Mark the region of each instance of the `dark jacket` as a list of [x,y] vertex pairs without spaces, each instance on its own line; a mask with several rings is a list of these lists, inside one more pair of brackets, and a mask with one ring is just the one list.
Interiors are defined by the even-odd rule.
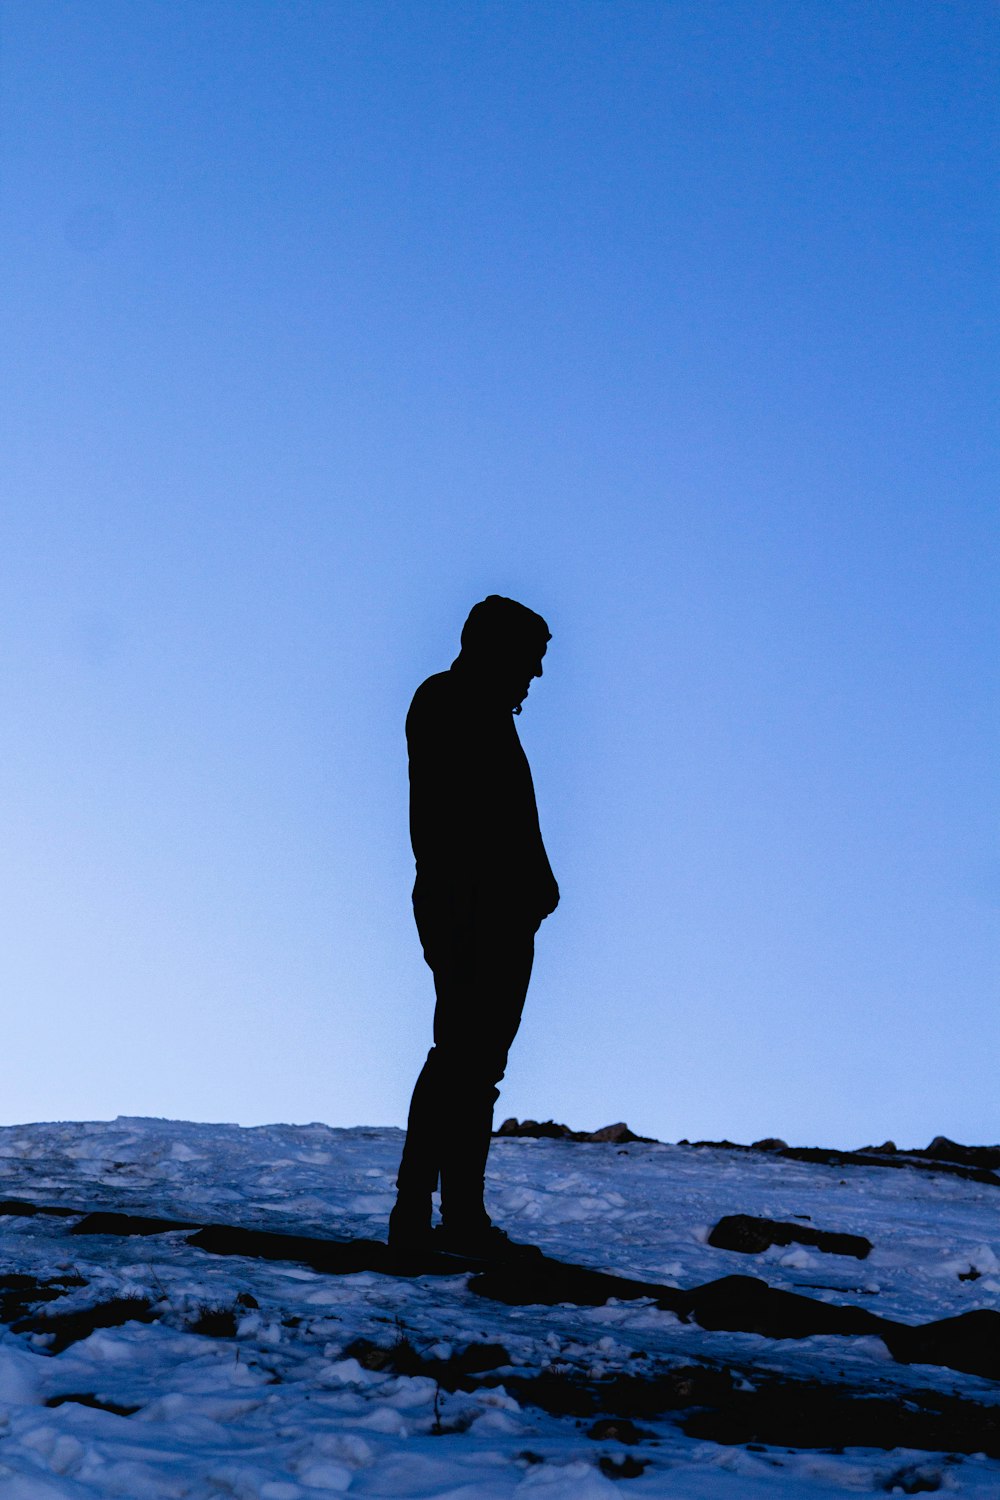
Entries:
[[473,674],[455,667],[426,679],[415,694],[405,723],[409,756],[411,840],[417,868],[414,903],[456,902],[494,913],[502,921],[520,916],[535,927],[558,903],[558,890],[542,841],[530,768],[518,737],[511,708],[489,694]]

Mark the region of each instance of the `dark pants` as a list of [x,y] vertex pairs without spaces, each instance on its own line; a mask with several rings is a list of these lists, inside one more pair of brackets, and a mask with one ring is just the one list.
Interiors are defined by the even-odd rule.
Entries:
[[414,901],[414,910],[425,957],[435,976],[434,1043],[416,1083],[410,1107],[405,1145],[397,1179],[399,1207],[417,1219],[430,1216],[430,1198],[440,1179],[442,1216],[448,1224],[475,1223],[484,1218],[483,1189],[498,1083],[504,1076],[508,1052],[519,1025],[532,967],[535,929],[518,914],[516,918],[447,904]]

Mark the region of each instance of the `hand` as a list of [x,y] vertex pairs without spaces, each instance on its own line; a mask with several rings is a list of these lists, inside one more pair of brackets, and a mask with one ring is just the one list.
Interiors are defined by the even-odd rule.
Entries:
[[557,882],[553,878],[549,886],[542,892],[542,914],[543,918],[553,913],[559,904],[560,894]]

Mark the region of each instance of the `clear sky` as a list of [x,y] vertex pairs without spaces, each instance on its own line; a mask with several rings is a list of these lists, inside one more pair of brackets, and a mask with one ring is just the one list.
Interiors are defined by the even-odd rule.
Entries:
[[796,1143],[997,1139],[998,1036],[996,306],[999,11],[991,0],[506,0],[89,0],[7,0],[2,13],[3,494],[0,503],[0,959],[5,1122],[141,1114],[209,1120],[400,1124],[429,1036],[433,989],[412,928],[403,718],[416,685],[452,661],[467,608],[490,591],[516,596],[550,621],[550,653],[519,721],[564,902],[541,932],[535,977],[498,1111],[594,1127],[619,1119],[662,1139],[779,1135]]

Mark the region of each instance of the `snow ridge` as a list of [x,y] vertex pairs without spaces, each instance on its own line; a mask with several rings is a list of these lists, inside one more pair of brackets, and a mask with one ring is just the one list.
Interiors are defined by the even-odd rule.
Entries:
[[[481,1500],[582,1500],[619,1494],[743,1499],[943,1490],[982,1498],[1000,1491],[1000,1396],[992,1380],[935,1365],[897,1364],[877,1336],[776,1338],[700,1327],[646,1298],[590,1306],[508,1305],[476,1294],[469,1275],[397,1277],[368,1271],[332,1276],[298,1263],[200,1253],[182,1227],[155,1234],[72,1234],[83,1210],[354,1240],[384,1238],[402,1135],[391,1129],[335,1130],[321,1124],[255,1128],[120,1117],[114,1121],[2,1127],[0,1132],[0,1499],[300,1500],[326,1493]],[[918,1324],[997,1308],[1000,1288],[995,1186],[950,1173],[809,1160],[733,1148],[509,1137],[494,1142],[488,1187],[491,1211],[518,1238],[535,1240],[549,1255],[630,1278],[685,1289],[739,1274],[834,1305],[853,1304],[900,1323]],[[751,1253],[710,1243],[714,1226],[728,1214],[867,1239],[873,1247],[864,1260],[788,1239]],[[29,1216],[25,1203],[65,1210]]]

